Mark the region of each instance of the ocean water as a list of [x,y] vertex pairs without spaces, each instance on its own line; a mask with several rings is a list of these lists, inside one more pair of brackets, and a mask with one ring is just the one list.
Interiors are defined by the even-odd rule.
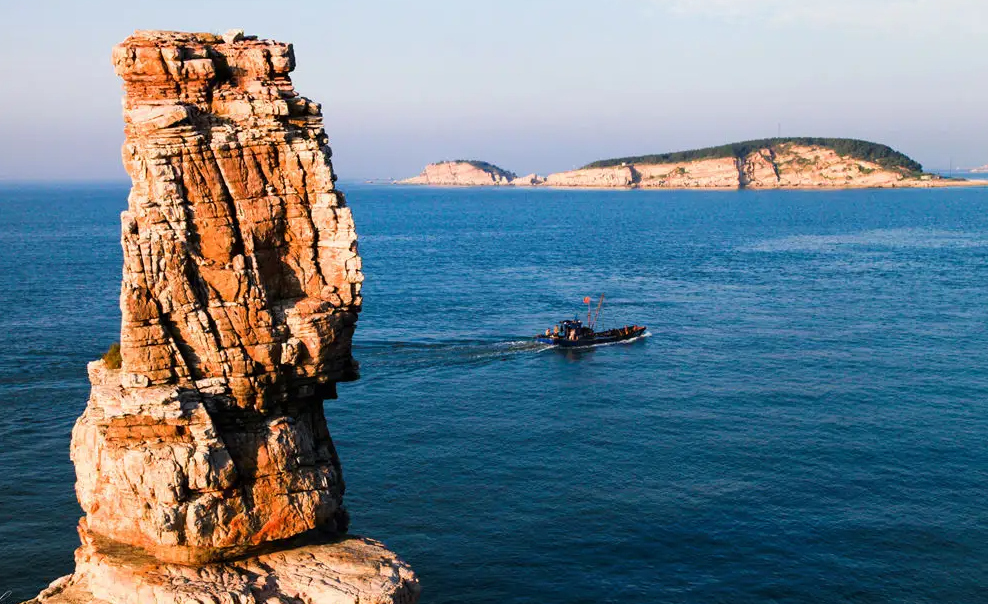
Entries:
[[[796,192],[616,192],[408,188],[347,184],[365,263],[365,306],[354,342],[363,377],[326,404],[329,425],[343,461],[354,532],[382,539],[414,566],[429,603],[671,602],[970,603],[988,599],[988,190]],[[87,401],[85,365],[117,338],[120,262],[118,214],[126,204],[125,184],[72,186],[6,185],[0,188],[0,590],[16,603],[71,569],[78,510],[68,449],[71,426]],[[531,334],[583,311],[582,297],[606,292],[604,325],[647,324],[651,336],[638,342],[567,353],[532,344]]]

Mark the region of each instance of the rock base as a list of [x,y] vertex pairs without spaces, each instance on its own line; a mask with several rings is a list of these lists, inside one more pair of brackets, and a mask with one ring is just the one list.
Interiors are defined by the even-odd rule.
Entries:
[[294,604],[416,604],[420,591],[419,582],[410,567],[379,542],[366,538],[348,537],[331,543],[315,543],[239,560],[196,567],[162,563],[134,548],[105,541],[89,539],[76,551],[76,573],[58,579],[28,604]]

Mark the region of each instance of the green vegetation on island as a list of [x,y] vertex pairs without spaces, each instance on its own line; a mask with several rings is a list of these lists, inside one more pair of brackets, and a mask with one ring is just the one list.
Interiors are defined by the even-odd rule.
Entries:
[[487,162],[478,160],[455,160],[446,163],[463,163],[468,164],[476,168],[493,173],[494,175],[511,180],[517,178],[517,174],[503,169],[497,166]]
[[921,164],[886,145],[856,139],[836,138],[793,137],[752,140],[706,148],[660,154],[600,160],[584,166],[584,169],[613,167],[625,164],[662,164],[726,158],[742,158],[760,149],[775,148],[790,144],[809,146],[817,146],[831,149],[840,155],[875,163],[887,169],[897,169],[912,173],[921,173],[923,169]]

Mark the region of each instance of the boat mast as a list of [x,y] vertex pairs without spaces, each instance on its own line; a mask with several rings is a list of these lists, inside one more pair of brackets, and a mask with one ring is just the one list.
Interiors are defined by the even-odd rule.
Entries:
[[599,317],[604,299],[604,294],[601,294],[596,313],[593,320],[590,324],[591,329],[594,329],[599,318]]

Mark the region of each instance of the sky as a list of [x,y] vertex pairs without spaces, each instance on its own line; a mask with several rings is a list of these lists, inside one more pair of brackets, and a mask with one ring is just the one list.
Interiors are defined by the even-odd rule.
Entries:
[[481,159],[519,173],[561,171],[603,158],[672,151],[777,135],[855,137],[889,144],[934,170],[988,164],[988,0],[502,0],[495,2],[440,0],[296,0],[284,3],[248,0],[90,1],[0,0],[0,180],[125,180],[119,153],[122,142],[121,87],[110,63],[111,48],[139,28],[222,32],[237,27],[253,35],[294,43],[298,65],[292,77],[300,94],[322,103],[337,172],[342,179],[399,178],[417,174],[426,163],[448,159]]

